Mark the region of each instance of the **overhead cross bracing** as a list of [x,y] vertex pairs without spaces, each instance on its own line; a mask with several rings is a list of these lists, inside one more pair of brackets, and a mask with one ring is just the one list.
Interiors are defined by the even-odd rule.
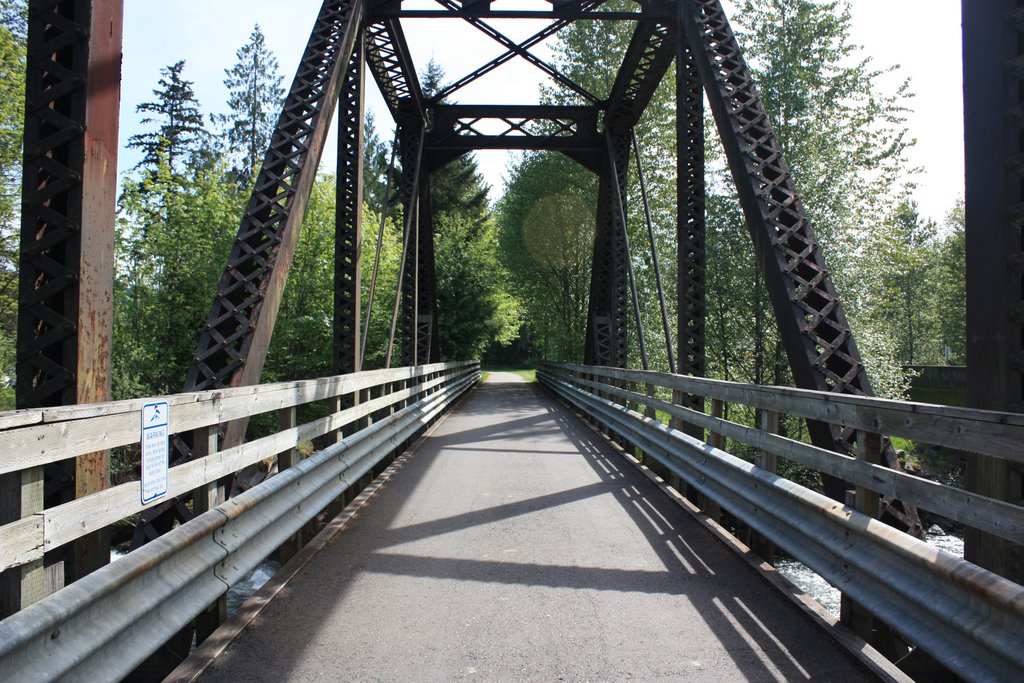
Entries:
[[[423,367],[439,355],[430,183],[432,171],[477,148],[547,150],[564,153],[598,176],[599,193],[586,344],[587,365],[626,366],[632,340],[640,338],[628,227],[630,163],[640,165],[633,130],[673,62],[677,83],[679,315],[675,337],[680,373],[700,376],[705,366],[704,100],[707,96],[760,263],[797,385],[842,394],[871,394],[871,386],[837,291],[739,42],[718,0],[645,0],[629,11],[609,11],[600,0],[555,1],[520,10],[508,2],[325,0],[265,157],[185,385],[216,390],[258,382],[307,201],[335,112],[340,122],[333,371],[344,375],[359,370],[362,134],[366,64],[397,123],[407,248],[397,305],[401,319],[400,364]],[[17,387],[19,407],[35,408],[102,399],[109,395],[109,298],[99,266],[111,254],[113,201],[109,159],[90,151],[116,149],[115,102],[122,2],[32,0],[30,15]],[[976,392],[991,392],[992,376],[1020,377],[1020,263],[1016,189],[995,202],[987,194],[1017,172],[999,152],[1006,132],[1018,134],[1020,101],[1019,72],[990,66],[1020,61],[1020,1],[965,5],[977,113],[986,117],[969,188],[971,207],[989,206],[992,216],[969,221],[998,227],[999,236],[973,231],[992,257],[972,259],[971,271],[986,271],[971,290],[982,302],[968,322],[975,330],[996,329],[994,342],[972,332]],[[495,45],[496,56],[427,97],[402,28],[405,21],[456,20]],[[607,93],[573,79],[539,48],[576,21],[630,21],[634,32]],[[43,499],[84,498],[97,486],[104,455],[80,457],[74,473],[40,465],[14,484],[5,477],[6,503],[24,520],[43,519]],[[565,92],[566,102],[448,103],[512,61],[525,63]],[[809,415],[811,436],[817,446],[854,453],[871,466],[887,451],[867,425],[820,425]],[[222,483],[205,481],[190,511],[181,500],[144,511],[141,538],[148,540],[173,524],[159,515],[171,511],[182,519],[217,501]],[[181,460],[238,445],[246,432],[243,418],[219,431],[211,424],[181,448]],[[1020,498],[1020,467],[1008,461],[971,486],[1008,506]],[[38,597],[42,563],[37,557],[14,571],[18,600]],[[1008,538],[1010,550],[991,544],[998,557],[979,555],[979,564],[1005,564],[1004,575],[1020,576],[1020,546]],[[992,407],[1019,409],[1020,382],[1010,384]],[[545,27],[520,38],[501,21],[546,21]],[[703,409],[705,400],[673,385],[675,404]],[[916,530],[912,507],[896,511],[910,530]],[[704,429],[677,416],[677,425],[704,438]],[[329,397],[339,405],[365,398],[351,392]],[[985,306],[991,290],[1006,293],[999,306]],[[841,497],[847,486],[834,479],[829,492]],[[66,577],[70,580],[93,561],[88,559]],[[633,391],[612,384],[600,392]]]
[[[397,325],[401,335],[396,363],[413,365],[437,361],[439,354],[430,192],[431,172],[476,149],[560,150],[597,175],[600,186],[585,346],[588,364],[625,366],[630,338],[641,333],[630,277],[630,254],[626,232],[632,132],[669,68],[676,64],[679,173],[678,263],[681,309],[675,343],[682,373],[704,374],[704,332],[703,97],[707,93],[760,258],[796,382],[807,389],[870,394],[870,385],[834,285],[735,36],[718,1],[644,0],[631,11],[609,11],[602,0],[558,0],[521,9],[509,3],[477,1],[326,0],[321,9],[273,136],[185,383],[187,391],[253,384],[260,378],[305,207],[336,110],[339,119],[339,205],[337,221],[334,371],[359,370],[360,301],[358,296],[361,154],[364,96],[360,65],[366,64],[398,126],[398,151],[403,170],[399,188],[409,227]],[[591,92],[537,53],[540,46],[576,21],[628,21],[634,32],[608,92]],[[496,45],[496,55],[428,97],[422,89],[402,23],[441,19],[461,21]],[[551,80],[573,104],[546,105],[535,102],[472,104],[447,101],[514,60],[524,62]],[[35,348],[42,343],[69,345],[43,322],[34,322],[37,308],[23,307],[23,347],[33,357],[53,356]],[[850,450],[853,435],[811,425],[817,445]],[[39,389],[60,384],[45,378],[18,382],[28,401],[40,402]],[[519,19],[547,24],[516,40],[505,26]],[[228,424],[222,443],[239,444],[245,432],[244,420]],[[180,460],[192,457],[183,441]]]

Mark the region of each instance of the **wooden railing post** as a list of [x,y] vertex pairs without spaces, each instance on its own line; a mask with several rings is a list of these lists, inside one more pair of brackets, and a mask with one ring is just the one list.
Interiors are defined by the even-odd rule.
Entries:
[[[841,601],[841,620],[869,644],[874,642],[875,621],[873,615],[843,593]],[[882,456],[882,446],[880,434],[861,431],[857,431],[856,458],[872,464],[881,464]],[[855,508],[873,519],[878,518],[880,498],[879,494],[865,487],[857,486],[855,492]]]
[[[227,591],[196,617],[196,635],[197,643],[203,643],[227,618]],[[193,491],[193,514],[199,516],[225,501],[224,487],[221,481],[213,481]],[[193,430],[193,457],[197,459],[211,455],[219,450],[219,425],[211,425]]]
[[[0,476],[0,524],[14,522],[27,517],[38,516],[40,528],[39,537],[42,538],[42,514],[44,507],[44,467],[32,467],[27,469]],[[46,594],[44,562],[41,558],[3,572],[4,580],[0,582],[0,619],[9,616],[42,599]]]
[[[749,544],[756,554],[772,565],[775,559],[775,544],[760,534],[752,531],[750,537]],[[763,410],[761,416],[761,430],[769,434],[779,434],[780,416],[778,412],[769,410]],[[777,454],[762,449],[756,456],[755,464],[759,467],[773,473],[777,473]]]
[[[711,500],[705,496],[703,496],[702,506],[704,513],[717,522],[721,520],[721,509],[719,504]],[[725,444],[725,439],[723,435],[712,430],[709,430],[707,443],[717,449],[724,450]],[[723,420],[725,412],[725,402],[719,399],[713,399],[711,406],[711,416]]]
[[[703,441],[705,437],[703,429],[694,425],[688,423],[679,417],[673,416],[669,425],[674,429],[690,435]],[[690,500],[695,497],[695,492],[692,487],[685,483],[678,475],[672,474],[670,477],[670,485]],[[680,390],[672,389],[672,403],[677,406],[693,407],[688,394]]]
[[[671,481],[672,477],[671,472],[665,465],[659,462],[652,457],[648,458],[645,453],[644,464],[667,483],[671,485]],[[653,420],[657,420],[657,412],[653,405],[648,403],[645,408],[644,414],[646,418]],[[654,398],[656,387],[653,383],[649,382],[645,384],[645,394],[649,397]]]
[[[278,560],[283,564],[297,554],[304,544],[303,534],[300,530],[279,547],[277,552]],[[300,454],[297,448],[289,448],[278,454],[278,472],[282,473],[297,464],[300,459]],[[290,430],[297,426],[297,408],[293,406],[279,410],[279,423],[280,431]]]

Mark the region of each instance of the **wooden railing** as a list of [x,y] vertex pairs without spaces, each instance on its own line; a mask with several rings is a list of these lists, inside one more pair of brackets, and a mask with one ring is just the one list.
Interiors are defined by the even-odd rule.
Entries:
[[[746,541],[768,561],[774,561],[776,544],[844,592],[842,619],[869,644],[876,634],[876,616],[955,673],[972,680],[1009,680],[1024,677],[1024,588],[878,521],[880,498],[893,498],[1019,544],[1024,543],[1024,507],[882,466],[882,434],[1024,463],[1024,415],[982,411],[775,387],[747,385],[660,373],[563,364],[543,364],[537,378],[618,441],[642,453],[644,463],[687,486],[712,518],[727,510],[738,527],[747,527]],[[857,430],[857,448],[851,457],[777,434],[781,416],[796,416]],[[845,506],[778,475],[780,458],[841,479],[855,488]],[[761,413],[760,429],[723,418],[728,404],[745,406]],[[681,405],[686,395],[710,405],[710,415]],[[748,460],[733,455],[743,449]]]
[[[219,503],[217,492],[209,490],[223,478],[256,463],[282,455],[279,464],[282,470],[295,462],[294,449],[301,444],[342,429],[352,429],[421,398],[458,379],[479,372],[479,363],[467,362],[374,371],[317,379],[79,406],[0,413],[0,475],[21,474],[23,507],[21,518],[0,526],[0,571],[40,562],[44,554],[172,498],[197,491],[197,513]],[[42,466],[117,447],[136,446],[140,443],[142,407],[159,401],[168,403],[171,434],[193,433],[195,444],[201,444],[207,454],[168,470],[168,494],[149,504],[142,504],[139,481],[122,484],[55,507],[42,509]],[[282,430],[222,451],[216,446],[219,425],[269,412],[280,412]],[[342,397],[349,397],[354,405],[298,426],[295,411],[301,406],[319,402],[339,408]],[[22,588],[23,596],[43,597],[42,577],[39,571],[25,581],[36,581],[38,586]]]

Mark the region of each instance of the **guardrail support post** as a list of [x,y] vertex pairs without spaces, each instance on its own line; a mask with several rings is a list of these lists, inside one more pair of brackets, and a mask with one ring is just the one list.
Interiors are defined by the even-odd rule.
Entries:
[[[227,618],[227,601],[226,592],[196,617],[196,642],[201,643],[213,633]],[[193,492],[193,513],[196,517],[214,508],[225,500],[224,487],[221,481],[213,481]],[[213,425],[193,430],[193,456],[197,459],[216,453],[219,449],[219,425]]]
[[[652,471],[670,485],[675,486],[675,478],[671,473],[669,469],[653,458],[647,458],[645,454],[644,462]],[[645,417],[653,420],[657,420],[657,411],[652,405],[648,404],[645,410]],[[650,397],[654,397],[656,388],[654,384],[650,383],[645,383],[645,394]]]
[[[209,483],[193,492],[193,514],[197,516],[215,507],[224,501],[224,488],[221,482],[217,481]],[[219,434],[217,424],[193,430],[193,454],[196,459],[216,453],[219,449]]]
[[[42,513],[44,506],[44,467],[35,467],[0,477],[0,524]],[[3,572],[3,580],[0,584],[0,619],[9,616],[43,598],[46,594],[44,578],[45,572],[43,560],[40,559]]]
[[[751,532],[750,546],[759,556],[770,564],[774,564],[776,547],[773,543],[759,533]],[[778,412],[767,410],[763,410],[761,416],[761,430],[770,434],[779,434],[780,416]],[[755,465],[773,473],[777,472],[777,455],[767,451],[760,451],[756,457]]]
[[[719,504],[702,495],[700,505],[705,514],[717,522],[721,520],[721,508]],[[725,438],[720,434],[709,430],[707,443],[717,449],[724,450],[725,444]],[[720,419],[724,419],[725,407],[724,401],[717,399],[713,399],[711,405],[711,416]]]
[[[869,644],[874,642],[875,621],[874,616],[844,594],[841,601],[841,620]],[[876,433],[858,431],[856,454],[857,459],[880,465],[882,452],[881,437]],[[856,509],[874,519],[878,518],[880,495],[864,487],[856,486],[854,504]]]
[[[305,545],[301,529],[285,542],[277,551],[278,560],[283,564],[293,557]],[[297,448],[290,448],[278,454],[278,472],[281,473],[297,464],[301,458]],[[281,431],[289,430],[297,427],[297,411],[295,407],[282,409],[279,413],[279,425]]]

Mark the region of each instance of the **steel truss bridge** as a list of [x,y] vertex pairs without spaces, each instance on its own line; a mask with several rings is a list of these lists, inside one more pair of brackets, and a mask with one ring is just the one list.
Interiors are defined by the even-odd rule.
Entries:
[[[439,363],[431,201],[431,174],[474,149],[519,149],[560,151],[598,176],[599,191],[583,366],[547,365],[539,376],[555,395],[602,427],[607,437],[715,519],[723,519],[770,563],[778,544],[844,590],[841,626],[914,676],[950,672],[971,680],[1011,680],[1024,672],[1024,478],[1024,283],[1021,55],[1024,4],[1016,1],[964,2],[967,197],[969,410],[874,400],[865,367],[825,261],[740,45],[719,0],[642,0],[627,11],[610,11],[602,0],[551,0],[545,10],[499,9],[486,0],[436,0],[436,9],[410,9],[400,0],[324,0],[271,140],[181,393],[171,398],[173,443],[169,502],[141,505],[136,485],[109,488],[109,448],[138,444],[138,412],[146,400],[109,403],[122,0],[30,0],[22,231],[20,240],[17,384],[18,411],[0,415],[0,560],[4,621],[0,623],[0,677],[84,678],[163,674],[224,621],[224,590],[263,558],[303,542],[302,528],[324,510],[334,515],[478,380],[476,363]],[[722,141],[798,389],[741,386],[705,380],[705,103]],[[627,368],[629,328],[640,320],[626,225],[628,169],[642,160],[633,132],[658,86],[673,67],[676,79],[678,316],[669,375]],[[258,384],[304,214],[331,123],[336,117],[339,129],[333,366],[323,381]],[[366,73],[376,81],[396,122],[406,245],[400,275],[399,368],[364,373],[361,366],[362,124]],[[504,52],[429,97],[422,92],[403,32],[403,18],[460,18],[502,46]],[[633,33],[609,93],[592,93],[530,51],[575,21],[632,21]],[[576,104],[443,104],[448,97],[514,59],[524,59],[573,94]],[[969,451],[967,489],[926,482],[903,473],[885,434]],[[968,526],[965,560],[931,551],[920,540],[919,507]],[[224,478],[267,457],[277,457],[282,473],[235,499],[224,501]],[[138,551],[108,567],[108,525],[136,514]],[[786,481],[775,472],[779,456],[819,470],[830,500]],[[244,441],[249,416],[280,410],[281,431],[257,441]],[[547,19],[546,27],[518,42],[494,28],[495,19]],[[777,436],[780,413],[806,417],[811,445]],[[727,402],[753,406],[765,417],[759,430],[725,420]],[[295,455],[298,443],[329,435],[336,444],[306,460]],[[730,439],[763,452],[756,465],[742,464],[725,450]],[[297,425],[296,407],[326,403],[327,417]],[[904,675],[891,663],[875,663],[883,678]],[[909,533],[875,522],[884,515]]]

